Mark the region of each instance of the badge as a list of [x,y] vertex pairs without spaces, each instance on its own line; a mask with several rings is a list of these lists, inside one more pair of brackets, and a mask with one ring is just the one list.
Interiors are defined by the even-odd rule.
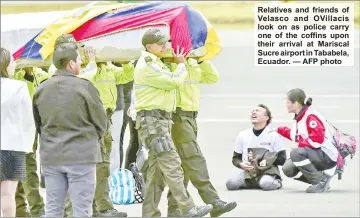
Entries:
[[310,121],[309,126],[312,128],[316,128],[317,126],[317,122],[315,120],[311,120],[313,121]]
[[147,63],[152,61],[151,57],[147,56],[146,58],[145,56],[145,62]]

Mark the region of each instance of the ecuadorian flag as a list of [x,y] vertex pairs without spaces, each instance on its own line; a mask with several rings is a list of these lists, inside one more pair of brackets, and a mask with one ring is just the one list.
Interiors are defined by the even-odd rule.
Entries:
[[204,48],[207,50],[206,55],[201,58],[203,60],[211,59],[221,52],[221,46],[219,38],[215,30],[203,15],[184,3],[168,2],[153,2],[151,3],[134,3],[122,4],[122,3],[104,6],[97,6],[90,4],[82,8],[76,10],[49,25],[21,48],[13,55],[15,60],[22,59],[28,59],[45,60],[50,57],[53,52],[56,38],[62,34],[67,33],[72,33],[77,41],[85,41],[116,33],[123,31],[135,30],[144,27],[163,25],[167,25],[170,29],[170,35],[172,40],[173,48],[176,49],[176,46],[184,47],[186,52]]

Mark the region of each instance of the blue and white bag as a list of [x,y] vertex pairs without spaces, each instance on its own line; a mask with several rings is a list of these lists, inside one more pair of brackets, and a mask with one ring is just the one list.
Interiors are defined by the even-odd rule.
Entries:
[[108,180],[110,192],[109,193],[110,198],[114,204],[125,205],[134,203],[135,199],[135,191],[136,189],[134,177],[132,172],[126,169],[123,169],[117,168],[111,175]]

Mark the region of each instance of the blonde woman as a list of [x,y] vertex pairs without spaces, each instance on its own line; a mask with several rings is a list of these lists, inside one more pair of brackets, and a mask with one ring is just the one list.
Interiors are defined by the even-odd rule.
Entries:
[[35,136],[35,126],[32,109],[32,103],[28,89],[25,82],[15,80],[10,78],[14,75],[15,67],[15,63],[12,56],[8,50],[1,48],[0,55],[1,77],[1,149],[0,153],[1,167],[1,209],[4,217],[15,217],[16,211],[15,194],[18,182],[24,180],[26,175],[25,156],[25,152],[31,152]]

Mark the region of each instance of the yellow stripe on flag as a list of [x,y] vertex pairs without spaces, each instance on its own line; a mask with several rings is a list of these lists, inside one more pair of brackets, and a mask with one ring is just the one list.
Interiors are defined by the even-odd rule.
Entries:
[[207,52],[206,55],[205,55],[199,59],[200,61],[205,60],[209,60],[213,58],[218,55],[221,51],[222,50],[222,46],[219,38],[217,33],[209,21],[199,12],[202,16],[207,26],[207,35],[204,46]]
[[92,5],[87,9],[88,5],[83,7],[79,9],[75,9],[65,16],[49,25],[43,30],[35,40],[35,41],[39,43],[42,47],[39,52],[44,60],[49,57],[52,53],[54,49],[55,42],[58,37],[63,34],[70,33],[88,21],[97,16],[110,11],[114,9],[121,8],[125,8],[131,5],[137,5],[135,4],[127,4],[117,3],[117,4],[97,6]]

